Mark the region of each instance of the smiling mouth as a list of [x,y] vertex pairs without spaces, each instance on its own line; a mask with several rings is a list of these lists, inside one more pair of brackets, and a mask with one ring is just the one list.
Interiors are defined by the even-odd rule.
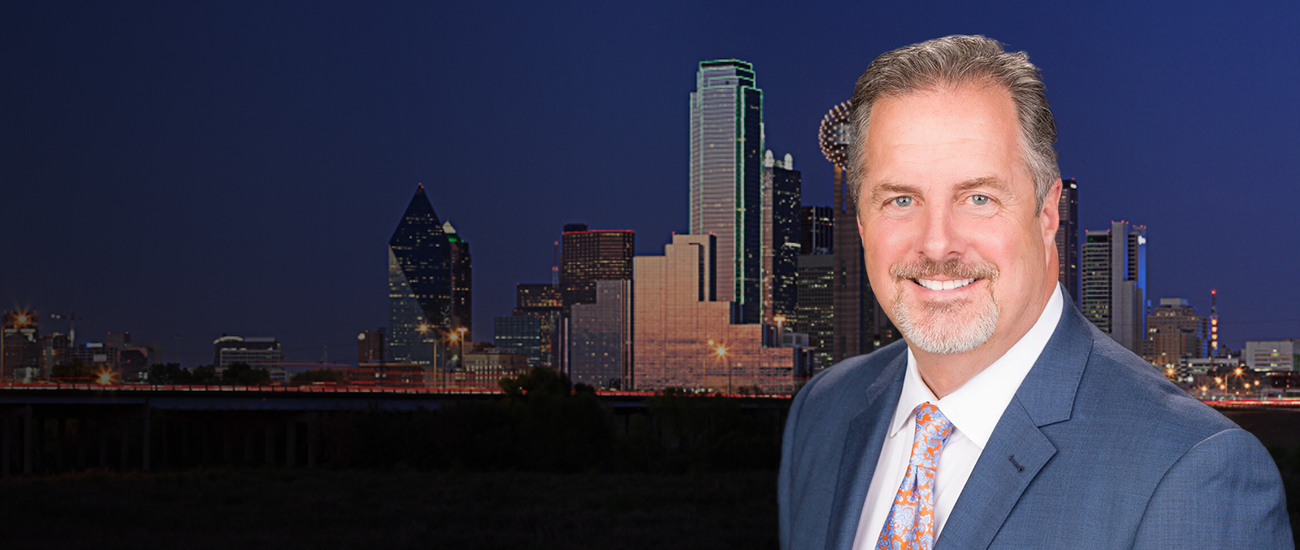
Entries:
[[978,280],[977,278],[972,278],[953,280],[947,280],[943,281],[917,278],[911,280],[918,285],[930,290],[937,291],[947,291],[962,288]]

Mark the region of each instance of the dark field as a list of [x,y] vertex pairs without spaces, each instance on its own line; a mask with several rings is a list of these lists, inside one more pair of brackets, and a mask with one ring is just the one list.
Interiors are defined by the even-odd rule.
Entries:
[[[725,548],[776,549],[775,471],[697,473],[554,473],[415,471],[401,467],[369,470],[241,469],[195,470],[156,474],[93,472],[0,480],[0,524],[9,548],[353,548]],[[1300,413],[1282,410],[1229,410],[1224,413],[1257,436],[1273,451],[1288,485],[1288,498],[1294,525],[1300,475]]]
[[703,475],[480,473],[321,471],[248,469],[156,474],[81,473],[55,477],[0,480],[0,517],[6,548],[187,548],[274,548],[278,549],[353,548],[627,548],[632,549],[777,548],[774,472],[724,473]]

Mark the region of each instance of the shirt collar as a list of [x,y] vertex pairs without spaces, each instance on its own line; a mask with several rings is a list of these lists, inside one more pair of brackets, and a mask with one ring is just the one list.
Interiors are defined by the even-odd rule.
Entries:
[[907,364],[903,389],[890,426],[889,437],[895,436],[912,422],[915,408],[925,402],[933,402],[956,429],[983,449],[1006,407],[1051,337],[1063,311],[1062,290],[1058,284],[1037,321],[1026,334],[1001,357],[943,399],[938,399],[922,380],[916,367],[916,360],[910,348],[907,352]]

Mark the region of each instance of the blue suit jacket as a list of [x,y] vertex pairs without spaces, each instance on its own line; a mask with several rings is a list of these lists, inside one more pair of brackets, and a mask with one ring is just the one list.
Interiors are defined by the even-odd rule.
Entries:
[[[935,550],[1099,548],[1293,548],[1282,484],[1274,461],[1255,437],[1167,381],[1157,370],[1093,327],[1068,300],[1054,334],[1002,415],[935,544]],[[813,378],[794,398],[785,429],[778,489],[781,545],[787,549],[850,549],[888,425],[902,391],[906,362],[906,346],[901,340],[869,355],[848,359]]]

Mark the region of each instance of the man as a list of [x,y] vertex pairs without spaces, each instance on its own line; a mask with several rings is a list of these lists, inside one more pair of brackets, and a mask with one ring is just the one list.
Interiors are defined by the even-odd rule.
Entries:
[[952,550],[995,548],[1292,548],[1282,485],[1274,461],[1254,437],[1165,380],[1157,371],[1088,323],[1057,285],[1056,233],[1061,185],[1054,152],[1055,128],[1038,71],[1023,53],[1006,54],[997,42],[981,37],[953,36],[907,47],[879,56],[859,79],[851,105],[856,135],[850,160],[866,269],[877,298],[905,339],[871,354],[848,359],[811,380],[794,400],[786,427],[779,483],[780,527],[782,548],[934,548]]

